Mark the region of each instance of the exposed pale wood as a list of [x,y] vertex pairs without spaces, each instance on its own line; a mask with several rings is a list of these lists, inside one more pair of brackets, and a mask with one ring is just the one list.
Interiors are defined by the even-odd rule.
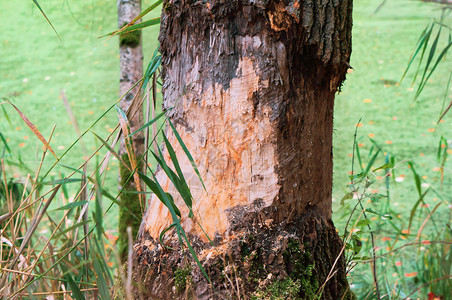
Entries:
[[[186,95],[180,100],[189,131],[186,126],[176,126],[183,140],[192,154],[204,180],[208,195],[204,190],[190,163],[179,146],[175,146],[185,176],[189,181],[194,198],[194,214],[210,237],[225,233],[229,229],[228,210],[237,206],[250,206],[250,209],[258,210],[271,204],[279,193],[278,177],[275,172],[276,158],[276,146],[268,108],[257,115],[254,111],[253,94],[259,90],[259,78],[256,73],[251,59],[246,57],[239,62],[237,73],[241,75],[231,80],[229,89],[225,90],[223,86],[218,83],[204,91],[201,95],[195,87],[187,91]],[[150,202],[150,206],[144,220],[144,228],[152,237],[157,237],[161,231],[172,223],[170,214],[160,201],[154,197]],[[158,178],[165,188],[172,193],[178,207],[185,208],[183,201],[172,186],[164,173],[160,171]],[[183,227],[191,233],[202,237],[206,241],[195,221],[187,218],[188,210],[183,209],[184,219]],[[198,73],[200,64],[195,64],[193,71],[187,74],[186,82],[197,80]],[[170,141],[174,146],[178,143],[171,131],[167,131]],[[263,81],[260,88],[267,86],[268,82]],[[167,153],[166,160],[172,161]]]
[[[349,14],[352,5],[347,1],[308,1],[256,1],[242,6],[234,1],[223,3],[216,1],[190,3],[169,1],[162,16],[161,49],[163,56],[164,108],[174,107],[168,114],[177,125],[178,130],[198,164],[209,194],[203,193],[190,164],[181,150],[176,149],[195,195],[194,206],[197,218],[210,236],[225,236],[242,215],[272,206],[275,210],[267,219],[278,222],[309,210],[317,210],[327,219],[331,217],[332,149],[332,128],[334,95],[343,79],[349,60],[350,33],[347,29],[351,21]],[[156,239],[161,231],[172,223],[170,214],[160,201],[154,197],[150,201],[140,232]],[[194,220],[187,220],[188,211],[184,210],[184,227],[194,235],[203,236]],[[158,178],[173,195],[179,208],[184,207],[183,203],[174,191],[163,172],[158,172]],[[168,136],[173,145],[177,143],[169,130]]]

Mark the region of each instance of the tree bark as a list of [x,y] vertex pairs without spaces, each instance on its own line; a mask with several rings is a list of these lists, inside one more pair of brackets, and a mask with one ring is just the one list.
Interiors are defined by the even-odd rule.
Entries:
[[[127,259],[128,245],[127,227],[132,227],[132,234],[135,239],[140,225],[135,216],[142,216],[139,198],[139,194],[132,194],[127,192],[137,190],[133,180],[128,180],[130,177],[130,171],[120,163],[120,173],[119,175],[120,187],[124,187],[123,192],[120,197],[119,228],[119,234],[117,242],[120,256],[123,262]],[[135,84],[143,77],[143,58],[141,40],[141,31],[135,31],[130,33],[122,34],[119,37],[120,63],[120,96],[124,95]],[[118,26],[120,28],[132,21],[135,17],[141,13],[141,0],[117,0],[118,12]],[[121,109],[126,113],[130,107],[136,95],[140,93],[139,87],[135,87],[121,100],[120,105]],[[129,115],[129,120],[131,133],[138,129],[143,125],[143,116],[141,107],[136,114]],[[133,148],[137,158],[143,155],[144,149],[144,138],[142,134],[135,134],[133,141]],[[120,144],[119,153],[123,160],[130,165],[129,159],[123,139]]]
[[[331,221],[333,99],[345,78],[351,51],[352,0],[206,0],[202,1],[168,0],[163,10],[159,40],[161,44],[164,109],[174,108],[167,112],[194,158],[206,186],[206,193],[171,130],[167,130],[166,135],[174,147],[194,197],[194,218],[188,218],[188,211],[163,172],[158,172],[157,177],[167,191],[171,193],[182,213],[182,223],[212,281],[208,283],[185,250],[179,247],[174,232],[165,236],[165,243],[179,250],[169,250],[159,245],[159,234],[173,222],[168,211],[155,196],[151,199],[141,225],[134,257],[135,278],[139,283],[135,293],[168,299],[192,297],[201,299],[250,297],[275,298],[278,292],[292,291],[281,298],[312,299],[325,282],[321,297],[325,299],[348,299],[352,297],[346,280],[344,259],[341,253],[342,244]],[[216,245],[211,247],[197,221]],[[335,275],[327,280],[329,274]]]

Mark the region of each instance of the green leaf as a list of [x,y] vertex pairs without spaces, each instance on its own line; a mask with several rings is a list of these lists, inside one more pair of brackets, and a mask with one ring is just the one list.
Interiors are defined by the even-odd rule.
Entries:
[[435,39],[430,49],[429,55],[427,58],[426,65],[425,65],[423,74],[419,85],[415,96],[415,100],[420,95],[421,91],[422,91],[426,81],[425,77],[429,69],[429,67],[433,59],[439,40],[440,35],[441,33],[442,27],[440,27],[437,34]]
[[131,172],[133,171],[130,168],[123,160],[119,155],[106,141],[96,134],[97,133],[92,132],[93,135],[102,142],[102,143],[113,156],[124,166]]
[[395,166],[391,163],[386,163],[381,166],[377,168],[372,170],[372,172],[373,172],[383,169],[388,170],[386,169],[391,169]]
[[117,31],[111,32],[101,37],[118,35],[119,34],[124,34],[129,33],[133,31],[140,30],[147,27],[155,25],[160,24],[160,17],[159,17],[157,18],[156,18],[145,21],[129,26],[124,29],[121,29]]
[[[163,154],[161,153],[160,149],[158,149],[160,156],[161,157],[157,156],[152,150],[151,152],[159,165],[161,166],[165,173],[176,188],[177,190],[184,200],[184,201],[190,210],[190,215],[192,215],[191,208],[191,196],[187,195],[185,190],[184,189],[180,179],[169,167],[166,163],[163,158]],[[189,198],[188,202],[186,198]],[[189,203],[190,205],[189,207],[187,203]]]
[[157,183],[152,180],[147,176],[144,174],[140,172],[138,172],[139,175],[141,179],[151,190],[164,205],[169,209],[170,209],[167,204],[168,204],[166,200],[168,200],[176,216],[180,218],[181,216],[180,210],[178,208],[175,204],[173,199],[171,195],[169,193],[161,192],[164,190],[161,190],[157,184]]
[[207,194],[207,191],[201,176],[197,167],[192,156],[189,151],[185,144],[182,140],[180,136],[170,119],[168,119],[168,121],[178,141],[186,155],[192,165],[193,168],[202,184],[204,189],[206,192]]
[[365,188],[367,189],[368,188],[373,184],[375,183],[375,180],[370,180],[368,179],[365,184]]
[[5,147],[9,154],[10,153],[11,155],[11,151],[6,140],[2,134],[0,132],[0,138],[5,146]]
[[128,24],[122,28],[118,30],[105,35],[106,36],[111,35],[109,36],[117,35],[123,33],[132,26],[140,19],[153,10],[159,6],[163,1],[164,0],[158,0],[153,4],[151,5],[142,12],[137,16]]
[[365,212],[378,215],[387,219],[392,220],[392,216],[388,215],[384,214],[386,215],[379,214],[381,213],[376,212],[371,208],[367,208],[365,211]]
[[369,225],[371,222],[370,220],[364,219],[363,220],[359,220],[356,226],[359,227],[361,227]]
[[[96,190],[95,199],[95,209],[93,215],[93,217],[96,223],[96,225],[97,235],[99,239],[102,235],[104,231],[103,227],[103,223],[102,202],[102,195],[100,187],[101,186],[101,182],[99,170],[97,167],[96,171],[95,192]],[[98,163],[95,164],[98,165]]]
[[368,173],[375,162],[376,159],[381,151],[379,148],[378,151],[374,154],[366,167],[363,172],[363,177],[367,176]]
[[183,198],[185,203],[190,210],[191,212],[192,208],[192,196],[187,183],[185,179],[180,166],[175,152],[171,144],[166,137],[163,133],[163,138],[169,154],[178,175],[180,188],[179,186],[178,190],[180,190],[181,195]]
[[159,238],[160,243],[166,248],[170,250],[174,250],[174,249],[170,247],[165,245],[163,241],[164,235],[170,230],[176,226],[176,225],[177,224],[173,223],[168,227],[166,228],[160,233]]
[[346,194],[345,194],[341,200],[340,203],[342,205],[344,205],[346,201],[351,199],[353,198],[353,194],[354,193],[350,192]]
[[102,300],[105,300],[110,299],[109,291],[102,268],[99,262],[99,258],[95,259],[94,258],[93,264],[94,270],[96,274],[97,282],[98,289]]
[[62,164],[57,164],[63,167],[73,171],[82,175],[86,175],[85,176],[87,175],[82,171],[76,168]]
[[356,258],[356,257],[352,259],[355,261],[367,261],[372,259],[371,257],[367,256],[363,256]]
[[85,205],[89,201],[75,201],[63,206],[56,209],[50,211],[66,210],[69,210],[74,208],[77,207]]
[[119,202],[115,197],[114,197],[107,191],[103,189],[101,189],[102,195],[106,197],[107,199],[111,200],[111,201],[119,206],[126,211],[132,216],[139,221],[141,221],[141,218],[139,218],[131,211],[125,206],[121,206],[120,200]]
[[71,232],[75,230],[76,228],[81,227],[91,222],[90,220],[86,220],[75,224],[69,227],[62,230],[56,234],[52,237],[52,240],[58,240],[59,237],[67,232]]
[[[362,173],[363,170],[363,166],[362,159],[360,152],[359,147],[357,142],[355,142],[356,158],[357,156],[359,166]],[[361,119],[360,120],[358,123],[360,123]]]
[[134,18],[133,22],[135,22],[143,17],[147,14],[152,11],[160,5],[163,1],[164,0],[158,0],[153,4],[151,5],[142,12],[135,18]]
[[421,70],[421,65],[423,61],[424,56],[428,46],[429,40],[433,31],[434,23],[432,23],[432,24],[429,31],[428,31],[425,39],[423,43],[422,51],[418,66],[416,70],[416,72],[412,82],[411,86],[413,86],[419,74],[420,68]]
[[[195,252],[182,227],[180,222],[180,218],[177,216],[173,206],[169,198],[169,194],[165,193],[163,189],[152,172],[153,179],[154,177],[154,182],[158,190],[160,195],[162,196],[163,202],[167,207],[172,215],[173,221],[175,224],[177,234],[182,245],[182,236],[185,241],[193,258],[197,264],[203,274],[210,284],[211,282],[210,278],[207,274],[205,270],[199,260]],[[142,179],[148,177],[143,174],[139,173]],[[149,183],[152,180],[148,180]],[[156,157],[155,153],[154,154]]]
[[[3,113],[5,117],[5,118],[10,126],[12,129],[13,127],[13,126],[8,114],[7,113],[6,108],[5,110],[4,106],[2,106]],[[7,97],[6,100],[11,101],[13,100],[9,100]]]
[[372,202],[376,202],[381,199],[384,198],[388,197],[387,196],[382,194],[374,193],[370,195],[370,198]]
[[415,185],[418,192],[418,195],[421,196],[422,194],[421,182],[420,177],[416,171],[412,162],[408,162],[408,164],[410,167],[414,176],[415,181]]
[[[426,84],[437,67],[440,62],[447,53],[450,48],[452,45],[452,43],[449,43],[442,51],[438,57],[434,65],[427,76],[424,81],[421,81],[420,85],[416,94],[416,98],[419,96]],[[436,49],[436,45],[435,43],[435,47]]]
[[422,54],[421,61],[424,54],[424,52],[428,43],[429,38],[431,34],[433,27],[434,24],[431,24],[430,29],[428,24],[421,34],[419,39],[417,43],[417,47],[415,51],[411,57],[409,62],[401,79],[400,82],[402,82],[411,65],[416,57],[418,53],[422,48],[424,49]]
[[71,183],[77,182],[81,182],[83,180],[81,179],[64,178],[62,179],[54,180],[40,183],[43,185],[55,185],[62,184],[60,185]]
[[150,62],[149,63],[144,76],[144,80],[143,84],[142,89],[145,89],[150,79],[155,73],[159,66],[160,66],[162,57],[160,56],[162,55],[157,55],[158,53],[158,47],[157,47]]
[[145,124],[137,130],[132,133],[131,133],[127,136],[130,137],[150,126],[158,120],[163,116],[165,115],[165,112],[161,112],[161,113],[156,116],[156,117]]
[[76,282],[75,282],[70,274],[66,272],[67,268],[62,261],[61,263],[60,261],[60,266],[64,273],[64,279],[66,280],[70,287],[72,291],[72,295],[75,299],[80,300],[85,300],[85,298],[83,294],[80,290]]
[[355,235],[353,235],[352,238],[353,250],[355,254],[355,255],[359,253],[361,251],[362,247],[362,243],[359,236]]
[[452,73],[451,71],[449,78],[448,83],[445,90],[445,94],[444,96],[443,103],[441,111],[442,112],[440,117],[437,122],[438,125],[440,122],[444,117],[450,109],[452,106],[452,100],[449,104],[444,110],[445,102],[449,93],[450,84],[452,81]]
[[411,209],[409,221],[408,230],[411,230],[411,227],[412,221],[415,215],[417,208],[422,201],[423,203],[426,194],[427,194],[430,189],[427,189],[419,198],[413,206],[413,208]]
[[39,4],[37,0],[33,0],[34,3],[38,8],[44,17],[52,28],[55,33],[62,44],[63,44],[62,40],[58,33],[48,18],[43,10]]
[[151,26],[160,24],[160,17],[156,18],[141,22],[137,24],[133,25],[129,27],[120,34],[128,33],[133,31],[138,30]]

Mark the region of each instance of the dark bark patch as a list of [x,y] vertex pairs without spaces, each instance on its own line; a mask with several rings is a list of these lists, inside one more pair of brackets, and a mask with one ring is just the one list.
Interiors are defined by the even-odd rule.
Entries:
[[[290,291],[284,299],[312,299],[326,279],[341,250],[342,244],[331,222],[326,222],[321,218],[312,214],[298,215],[293,222],[276,224],[269,226],[259,225],[258,214],[254,213],[247,224],[241,224],[240,231],[231,233],[231,235],[214,248],[192,237],[194,247],[203,266],[209,275],[213,285],[209,284],[187,251],[180,248],[175,236],[169,244],[176,250],[169,250],[155,244],[146,248],[143,243],[135,245],[134,264],[134,278],[138,284],[134,292],[137,297],[155,295],[164,299],[185,299],[189,296],[198,299],[218,299],[245,298],[260,299],[259,295],[271,295],[275,300],[280,293]],[[320,299],[353,299],[346,280],[344,257],[341,257],[335,265],[335,275],[326,284]],[[185,283],[185,290],[180,289]]]

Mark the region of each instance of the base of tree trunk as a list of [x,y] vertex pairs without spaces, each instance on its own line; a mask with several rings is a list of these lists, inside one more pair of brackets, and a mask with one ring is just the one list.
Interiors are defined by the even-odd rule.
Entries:
[[[165,245],[178,250],[171,250],[157,243],[149,237],[142,237],[141,241],[135,245],[134,254],[133,270],[135,282],[134,293],[136,298],[153,299],[248,299],[355,299],[347,283],[344,258],[340,255],[342,243],[331,221],[326,221],[312,213],[299,216],[293,222],[276,224],[262,223],[264,211],[244,217],[244,222],[234,227],[226,239],[214,239],[215,248],[191,237],[193,247],[213,284],[209,284],[187,249],[182,249],[174,236],[165,239]],[[320,295],[319,291],[329,274],[331,278],[326,283]]]

